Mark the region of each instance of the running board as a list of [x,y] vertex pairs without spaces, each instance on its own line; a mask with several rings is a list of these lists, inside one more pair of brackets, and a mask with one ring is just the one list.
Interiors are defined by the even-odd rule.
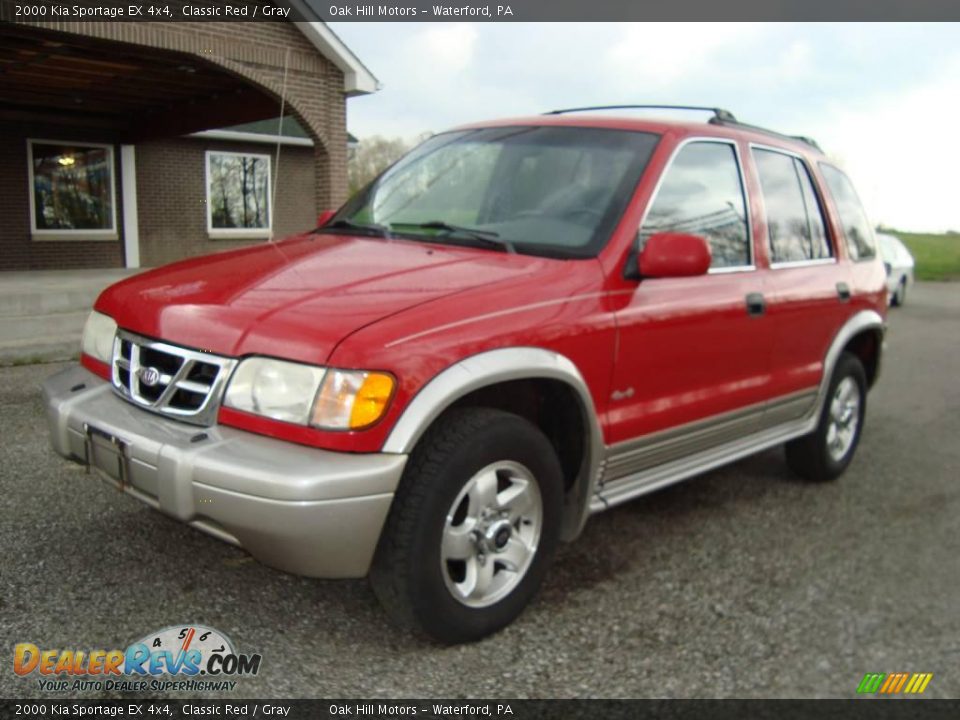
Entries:
[[667,486],[733,462],[811,432],[815,429],[819,413],[814,412],[813,416],[785,423],[749,436],[655,467],[651,468],[605,483],[598,488],[589,508],[591,513],[596,513]]

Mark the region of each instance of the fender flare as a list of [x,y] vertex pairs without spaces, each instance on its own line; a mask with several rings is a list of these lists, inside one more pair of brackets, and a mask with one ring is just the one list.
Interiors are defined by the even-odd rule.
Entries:
[[408,454],[412,451],[423,434],[438,417],[457,400],[476,390],[499,383],[527,379],[559,380],[574,390],[578,398],[585,428],[589,434],[585,444],[585,461],[572,491],[566,494],[561,535],[566,541],[575,538],[582,529],[589,512],[589,495],[593,491],[601,468],[604,451],[602,429],[588,386],[575,364],[559,353],[536,347],[509,347],[483,352],[463,359],[443,370],[422,387],[403,412],[391,431],[383,447],[383,452]]
[[[836,364],[842,351],[853,338],[866,330],[872,330],[879,331],[881,338],[885,331],[885,322],[879,313],[873,310],[861,310],[849,318],[836,334],[824,358],[823,373],[818,390],[817,399],[813,406],[813,420],[819,418]],[[878,347],[878,353],[883,348]]]

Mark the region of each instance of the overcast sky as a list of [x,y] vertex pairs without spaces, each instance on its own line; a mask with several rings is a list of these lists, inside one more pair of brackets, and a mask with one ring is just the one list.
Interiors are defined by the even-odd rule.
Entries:
[[375,135],[410,137],[480,119],[537,113],[554,108],[593,104],[654,103],[713,105],[728,108],[743,121],[816,138],[827,153],[841,161],[853,178],[874,221],[898,228],[926,231],[960,229],[960,24],[800,24],[410,23],[330,23],[334,30],[382,82],[381,92],[348,101],[348,127],[359,138]]

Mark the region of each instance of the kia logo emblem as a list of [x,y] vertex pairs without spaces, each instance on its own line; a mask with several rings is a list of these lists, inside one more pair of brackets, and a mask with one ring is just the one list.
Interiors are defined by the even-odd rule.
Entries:
[[160,380],[160,372],[156,368],[150,367],[143,367],[138,370],[138,375],[142,384],[148,387],[156,386]]

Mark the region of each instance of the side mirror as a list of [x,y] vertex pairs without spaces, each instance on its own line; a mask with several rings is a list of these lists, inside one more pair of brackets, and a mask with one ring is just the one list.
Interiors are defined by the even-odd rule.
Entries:
[[700,236],[682,233],[665,232],[655,234],[648,238],[645,245],[638,258],[637,269],[640,278],[661,278],[698,276],[706,274],[711,264],[711,251],[707,240]]
[[317,226],[321,227],[325,226],[336,213],[336,210],[324,210],[318,215],[317,222]]

